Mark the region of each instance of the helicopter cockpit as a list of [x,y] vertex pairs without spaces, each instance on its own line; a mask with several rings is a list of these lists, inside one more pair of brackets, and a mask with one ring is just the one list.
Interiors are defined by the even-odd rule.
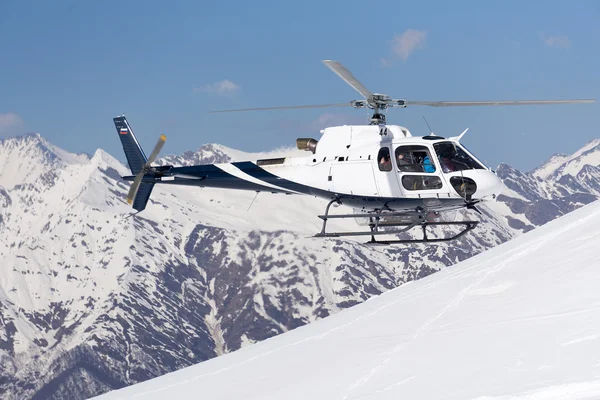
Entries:
[[442,173],[450,175],[455,172],[459,172],[469,170],[483,170],[487,169],[464,149],[459,143],[452,141],[440,141],[432,145],[410,144],[393,146],[393,153],[390,155],[390,149],[386,146],[381,148],[377,157],[379,171],[392,171],[392,157],[395,162],[401,185],[406,191],[438,190],[444,187]]
[[472,157],[459,145],[453,142],[440,142],[433,145],[443,172],[446,173],[475,169],[487,169]]

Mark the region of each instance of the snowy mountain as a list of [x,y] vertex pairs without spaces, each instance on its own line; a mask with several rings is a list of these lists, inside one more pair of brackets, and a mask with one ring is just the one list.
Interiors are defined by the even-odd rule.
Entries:
[[281,156],[305,157],[306,152],[293,148],[281,148],[269,152],[255,153],[248,153],[233,149],[217,144],[206,144],[196,151],[187,151],[180,155],[169,155],[156,161],[156,165],[168,165],[185,166],[203,164],[225,163],[233,161],[254,161],[261,159],[275,158]]
[[[83,398],[149,379],[238,349],[333,314],[396,287],[466,259],[597,198],[599,144],[593,145],[543,170],[550,171],[544,179],[533,173],[523,174],[507,166],[498,169],[510,189],[493,210],[483,208],[482,222],[476,231],[451,244],[386,247],[372,247],[353,240],[311,238],[319,229],[325,202],[311,197],[259,194],[253,204],[254,193],[157,186],[146,211],[134,217],[124,201],[129,185],[119,178],[129,170],[108,154],[98,149],[93,156],[71,154],[34,135],[0,140],[0,397],[12,399],[37,398]],[[197,151],[166,157],[162,162],[181,164],[263,158],[295,150],[280,150],[267,154],[248,154],[217,145],[206,145]],[[355,229],[354,222],[332,222],[332,228]]]
[[596,249],[600,239],[600,202],[595,202],[534,231],[417,282],[390,291],[328,318],[230,354],[127,388],[107,394],[102,399],[138,398],[143,399],[196,399],[201,392],[203,397],[225,399],[487,399],[491,400],[524,399],[552,400],[600,398],[600,382],[598,378],[600,342],[600,292],[597,287],[600,276],[600,255]]
[[600,197],[600,138],[590,142],[571,156],[565,155],[554,155],[543,165],[528,173],[523,173],[505,164],[501,164],[497,171],[498,175],[504,182],[506,189],[500,197],[498,202],[489,206],[493,211],[504,216],[504,221],[516,232],[526,232],[538,226],[542,225],[583,205],[588,204]]

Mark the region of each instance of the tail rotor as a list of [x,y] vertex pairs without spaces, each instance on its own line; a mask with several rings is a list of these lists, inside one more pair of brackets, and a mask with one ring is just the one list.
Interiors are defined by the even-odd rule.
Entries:
[[166,140],[166,136],[164,134],[159,137],[159,139],[146,163],[142,167],[141,171],[137,174],[131,186],[127,196],[127,200],[128,204],[132,205],[134,201],[138,191],[143,179],[146,174],[152,171],[152,164],[160,152]]

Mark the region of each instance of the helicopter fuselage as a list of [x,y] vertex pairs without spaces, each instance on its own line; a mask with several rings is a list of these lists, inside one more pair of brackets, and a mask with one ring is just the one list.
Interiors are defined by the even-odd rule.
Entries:
[[[417,101],[393,98],[384,94],[371,92],[346,68],[339,61],[323,60],[324,64],[361,95],[362,99],[344,103],[289,106],[259,107],[212,111],[212,113],[273,110],[340,107],[367,108],[373,111],[369,125],[340,126],[324,129],[320,140],[302,138],[297,140],[297,148],[312,152],[308,157],[286,157],[243,162],[179,167],[171,166],[152,166],[167,138],[161,135],[150,156],[146,157],[124,115],[113,119],[133,175],[122,178],[132,182],[126,200],[139,212],[145,209],[154,186],[158,183],[279,193],[312,195],[329,200],[324,215],[318,215],[324,222],[319,237],[371,235],[371,243],[377,243],[376,235],[400,234],[419,226],[424,236],[420,239],[395,239],[386,243],[427,243],[454,240],[475,228],[477,221],[430,221],[430,211],[437,212],[461,208],[478,209],[475,204],[496,199],[504,186],[496,174],[459,143],[466,130],[460,136],[447,139],[435,136],[413,137],[406,128],[396,125],[388,125],[384,110],[391,108],[404,108],[409,105],[438,107],[469,106],[501,106],[592,103],[592,99],[545,100],[457,101]],[[326,232],[327,221],[332,218],[347,218],[366,219],[370,230],[365,232]],[[427,234],[427,226],[448,226],[461,225],[464,229],[452,236],[431,238]],[[329,215],[330,206],[337,203],[352,206],[354,210],[352,214]],[[381,231],[382,223],[395,229]]]
[[[336,199],[341,203],[363,211],[384,210],[396,211],[421,209],[439,211],[461,208],[472,204],[495,199],[501,192],[502,184],[496,174],[479,161],[460,144],[457,138],[446,139],[435,136],[413,137],[406,128],[395,125],[359,125],[333,127],[323,130],[321,139],[317,142],[313,139],[312,153],[306,157],[286,157],[243,162],[177,167],[159,167],[143,178],[144,183],[160,183],[278,193],[312,195],[330,200]],[[129,181],[134,177],[124,177]]]

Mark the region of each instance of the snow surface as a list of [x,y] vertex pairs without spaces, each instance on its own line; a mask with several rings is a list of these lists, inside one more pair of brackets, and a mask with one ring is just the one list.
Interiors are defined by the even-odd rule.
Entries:
[[597,249],[600,238],[600,202],[595,202],[502,245],[421,280],[407,284],[340,313],[240,350],[152,380],[104,395],[102,399],[133,398],[155,399],[172,398],[266,399],[390,399],[407,398],[466,399],[553,399],[600,398],[600,254]]

